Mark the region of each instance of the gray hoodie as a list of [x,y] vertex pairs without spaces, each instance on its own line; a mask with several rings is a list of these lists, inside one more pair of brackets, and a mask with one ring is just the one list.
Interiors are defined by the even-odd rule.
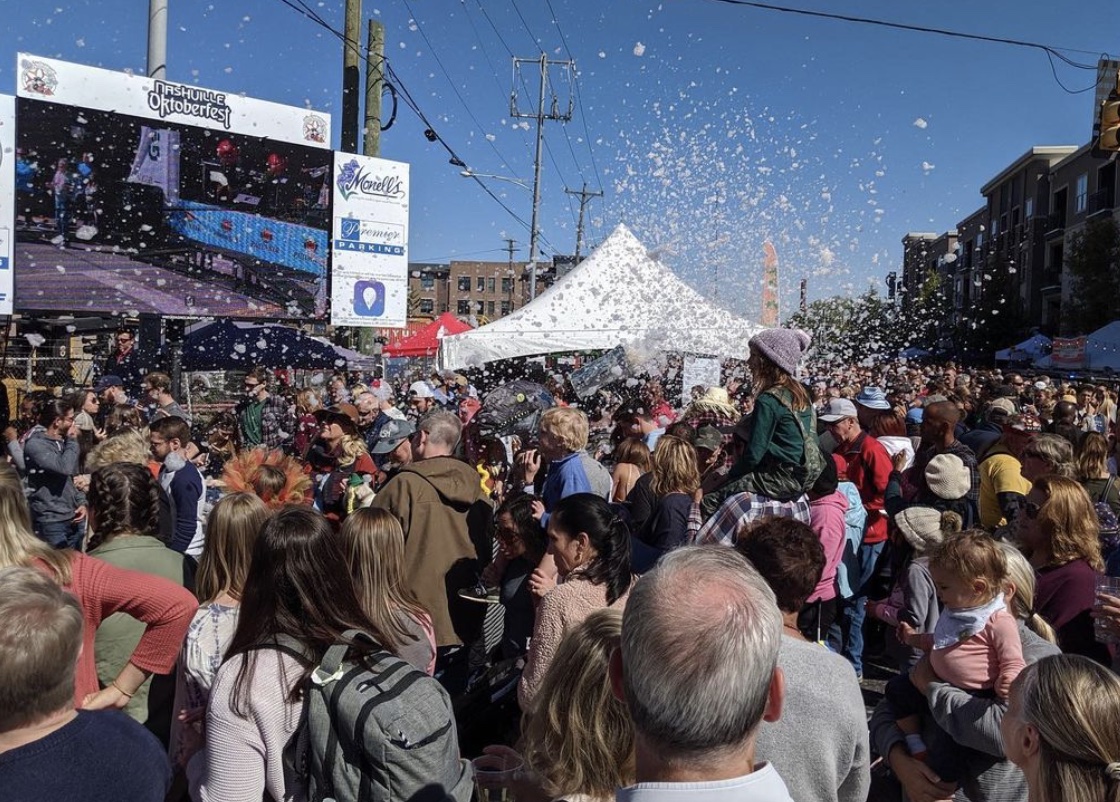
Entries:
[[48,437],[44,427],[36,425],[29,435],[23,447],[29,493],[29,504],[33,522],[38,523],[64,522],[72,520],[78,507],[85,503],[85,497],[74,486],[73,477],[79,473],[79,446],[75,437],[58,440]]

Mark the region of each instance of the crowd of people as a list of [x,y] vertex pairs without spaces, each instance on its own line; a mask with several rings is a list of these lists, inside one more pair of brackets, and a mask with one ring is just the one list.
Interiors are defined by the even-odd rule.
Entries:
[[[717,386],[684,387],[680,405],[668,395],[679,375],[628,377],[582,398],[559,374],[543,385],[514,379],[481,394],[467,376],[443,373],[407,383],[340,373],[319,387],[290,388],[268,369],[248,370],[239,402],[203,422],[177,401],[168,375],[129,368],[127,339],[117,373],[65,395],[29,393],[6,434],[8,460],[0,469],[0,759],[4,799],[256,800],[462,800],[498,781],[520,800],[740,799],[861,802],[892,789],[912,800],[1120,800],[1120,589],[1120,497],[1117,398],[1112,388],[1007,372],[899,362],[851,366],[813,363],[804,332],[770,328],[751,339],[746,369]],[[860,683],[872,662],[893,675],[869,719]]]

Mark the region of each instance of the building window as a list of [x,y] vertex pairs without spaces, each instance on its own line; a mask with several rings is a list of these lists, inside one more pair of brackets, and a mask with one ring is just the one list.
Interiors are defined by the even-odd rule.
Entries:
[[1025,219],[1029,220],[1029,219],[1033,218],[1034,208],[1034,198],[1027,198],[1025,201]]
[[992,218],[992,228],[991,235],[993,240],[999,235],[1000,229],[1000,222],[999,218]]
[[480,300],[474,302],[475,310],[475,314],[483,314],[484,310],[484,302]]
[[504,316],[509,314],[511,310],[511,305],[509,301],[502,301],[500,304],[501,315]]
[[487,314],[492,318],[495,314],[495,301],[487,301]]
[[489,278],[487,281],[487,291],[490,293],[496,293],[496,278]]
[[434,300],[425,298],[426,299],[420,299],[419,308],[420,313],[426,315],[431,315],[434,311]]
[[477,291],[481,293],[481,292],[485,292],[485,277],[477,277]]
[[457,314],[463,316],[471,314],[470,305],[470,300],[459,300],[457,303]]
[[435,277],[430,274],[424,274],[421,278],[421,285],[424,290],[433,290],[435,286]]
[[1081,213],[1085,211],[1087,206],[1087,174],[1082,174],[1077,178],[1076,187],[1076,212]]
[[458,290],[461,292],[470,292],[471,288],[471,281],[469,276],[460,276],[458,279]]
[[513,278],[502,278],[501,283],[501,291],[504,293],[511,293],[513,290]]

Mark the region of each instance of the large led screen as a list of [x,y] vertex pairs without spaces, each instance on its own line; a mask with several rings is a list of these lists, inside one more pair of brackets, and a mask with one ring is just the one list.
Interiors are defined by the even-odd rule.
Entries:
[[327,315],[332,187],[329,117],[319,113],[205,89],[21,54],[18,58],[16,125],[15,307],[22,312],[44,311],[304,319],[323,318]]

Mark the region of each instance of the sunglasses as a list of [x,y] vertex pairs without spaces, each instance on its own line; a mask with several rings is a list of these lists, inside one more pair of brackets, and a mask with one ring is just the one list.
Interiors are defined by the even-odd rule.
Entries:
[[1026,502],[1024,506],[1024,512],[1028,519],[1033,520],[1037,519],[1041,508],[1039,504],[1032,502]]

